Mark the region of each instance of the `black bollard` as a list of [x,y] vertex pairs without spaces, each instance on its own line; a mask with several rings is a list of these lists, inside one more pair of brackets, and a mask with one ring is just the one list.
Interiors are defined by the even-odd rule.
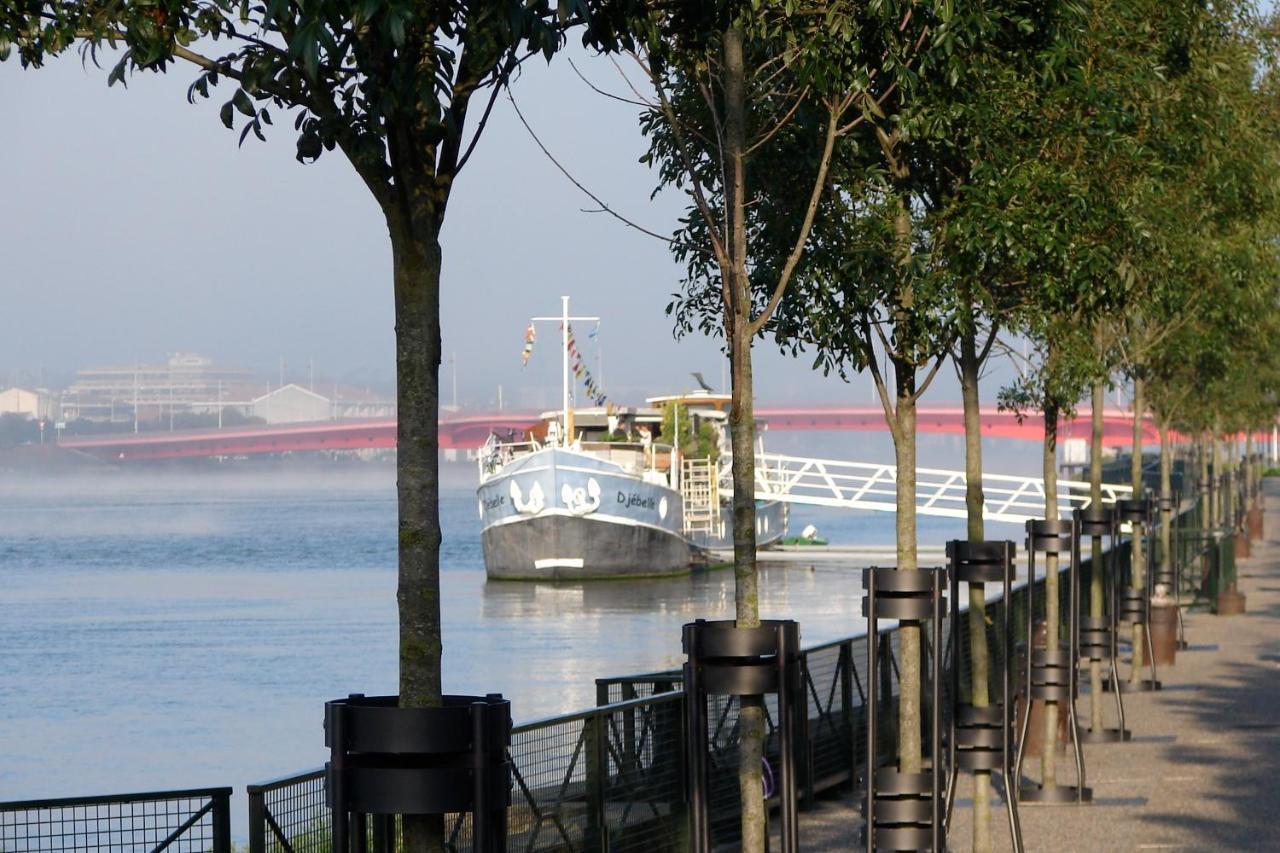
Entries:
[[797,785],[795,767],[796,712],[799,696],[801,668],[798,623],[792,620],[763,620],[759,628],[738,628],[733,621],[698,621],[682,626],[683,649],[687,656],[683,671],[688,731],[688,793],[692,849],[697,853],[708,853],[712,850],[709,814],[710,792],[708,774],[709,729],[707,696],[760,696],[771,693],[778,695],[777,733],[781,758],[778,786],[781,809],[781,853],[798,853]]
[[[864,824],[862,840],[868,853],[880,850],[942,852],[945,848],[941,707],[943,637],[942,624],[945,603],[946,570],[941,568],[900,571],[890,568],[863,569],[863,614],[867,619],[867,673],[874,673],[879,651],[879,618],[919,624],[927,620],[933,623],[928,645],[921,648],[928,651],[933,670],[928,680],[931,690],[930,771],[922,773],[903,773],[896,766],[879,767],[877,748],[878,687],[876,678],[868,678],[866,793],[863,809]],[[925,666],[921,662],[922,690],[924,685]]]
[[332,810],[332,851],[365,851],[368,820],[372,817],[374,853],[391,853],[397,848],[393,820],[396,815],[436,815],[470,812],[472,816],[472,849],[478,853],[498,853],[505,850],[511,774],[508,755],[511,729],[510,703],[498,694],[483,696],[447,695],[439,708],[399,708],[397,696],[354,696],[325,703],[325,741],[331,752],[325,775],[326,802]]
[[[951,691],[952,709],[949,740],[950,770],[946,801],[946,823],[949,829],[960,770],[985,770],[1000,774],[1004,787],[1004,797],[1013,853],[1021,853],[1023,846],[1015,792],[1016,782],[1013,772],[1013,726],[1014,628],[1012,618],[1012,584],[1014,569],[1015,545],[1012,541],[982,541],[954,540],[946,544],[950,576]],[[997,636],[999,647],[995,652],[1002,664],[1000,703],[983,707],[961,703],[959,657],[967,651],[961,649],[959,582],[968,583],[1000,583],[1003,589],[1002,616]]]

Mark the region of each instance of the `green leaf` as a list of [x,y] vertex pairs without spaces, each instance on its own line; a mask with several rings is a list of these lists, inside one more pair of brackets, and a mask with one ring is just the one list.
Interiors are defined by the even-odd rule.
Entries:
[[233,95],[232,102],[237,110],[243,114],[250,117],[255,116],[256,112],[252,102],[246,93],[243,88],[238,88]]

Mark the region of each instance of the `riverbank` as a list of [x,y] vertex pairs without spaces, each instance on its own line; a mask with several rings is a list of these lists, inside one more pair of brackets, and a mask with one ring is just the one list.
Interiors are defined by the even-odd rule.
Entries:
[[[1019,809],[1026,850],[1083,851],[1114,850],[1274,850],[1280,805],[1275,796],[1275,781],[1280,773],[1280,661],[1280,479],[1265,482],[1267,537],[1253,544],[1253,557],[1239,561],[1239,588],[1247,597],[1247,614],[1223,618],[1201,610],[1185,614],[1189,649],[1178,654],[1176,666],[1160,669],[1163,691],[1125,695],[1126,717],[1135,737],[1129,744],[1084,746],[1087,780],[1094,791],[1093,805],[1056,807],[1024,805]],[[858,802],[847,795],[824,801],[801,815],[801,849],[818,853],[855,849],[861,821]],[[972,830],[971,777],[962,773],[949,841],[953,850],[969,849]],[[1011,850],[1003,807],[993,802],[992,835],[996,851]],[[1077,706],[1087,714],[1087,696]]]

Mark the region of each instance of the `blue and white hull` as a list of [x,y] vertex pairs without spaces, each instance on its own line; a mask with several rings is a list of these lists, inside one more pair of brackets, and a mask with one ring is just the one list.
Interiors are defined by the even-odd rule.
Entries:
[[661,474],[638,475],[611,461],[571,449],[550,447],[514,459],[480,485],[478,493],[487,576],[496,579],[573,579],[665,575],[687,572],[693,558],[690,544],[683,534],[683,512],[681,494],[669,486]]
[[[769,501],[756,500],[756,549],[768,548],[780,542],[787,534],[789,515],[788,505],[784,501],[773,500]],[[732,507],[726,503],[720,507],[720,522],[715,532],[695,532],[690,534],[690,542],[695,548],[718,556],[733,550],[733,528]]]

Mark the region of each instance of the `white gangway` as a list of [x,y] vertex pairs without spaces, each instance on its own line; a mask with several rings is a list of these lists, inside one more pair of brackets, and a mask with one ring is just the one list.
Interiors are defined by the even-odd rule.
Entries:
[[[800,457],[773,453],[756,453],[756,498],[819,506],[896,512],[897,466]],[[1032,518],[1043,518],[1045,502],[1044,481],[1040,478],[983,473],[984,517],[990,520],[1022,524]],[[917,512],[926,515],[966,518],[966,479],[964,471],[917,468]],[[1059,479],[1057,492],[1060,515],[1067,519],[1073,510],[1091,505],[1090,486],[1087,482]],[[1109,504],[1132,495],[1131,486],[1102,484],[1102,503]],[[720,492],[725,495],[733,494],[728,457],[721,459]]]

